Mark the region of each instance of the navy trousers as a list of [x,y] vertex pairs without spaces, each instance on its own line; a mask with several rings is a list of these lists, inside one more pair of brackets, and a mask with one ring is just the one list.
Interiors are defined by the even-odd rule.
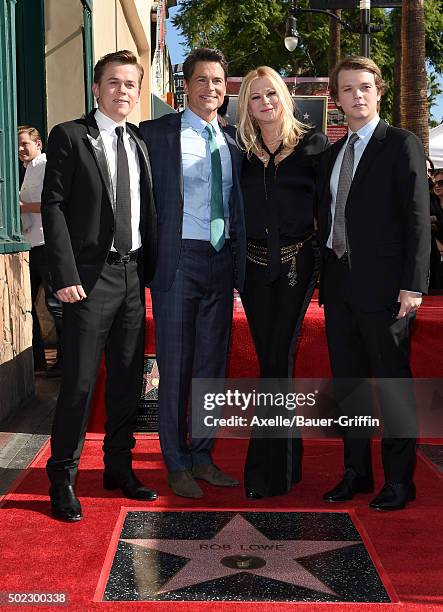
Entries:
[[181,253],[174,282],[168,291],[151,290],[156,332],[156,350],[160,376],[159,397],[159,436],[163,455],[168,471],[190,470],[194,465],[211,463],[210,451],[213,439],[194,439],[189,433],[189,405],[191,378],[224,378],[232,319],[233,289],[233,267],[230,247],[226,243],[220,252],[216,252],[209,242],[183,239]]

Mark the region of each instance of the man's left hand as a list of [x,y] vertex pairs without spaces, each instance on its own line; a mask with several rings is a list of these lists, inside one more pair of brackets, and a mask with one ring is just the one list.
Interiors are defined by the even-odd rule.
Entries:
[[411,292],[404,290],[400,290],[398,298],[398,302],[400,303],[400,307],[397,319],[403,318],[405,316],[410,312],[414,312],[418,309],[422,302],[422,297],[413,292]]

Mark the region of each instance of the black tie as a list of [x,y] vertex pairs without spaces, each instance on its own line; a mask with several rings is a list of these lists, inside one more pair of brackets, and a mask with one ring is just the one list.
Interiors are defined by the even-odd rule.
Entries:
[[120,255],[125,255],[131,250],[132,244],[131,215],[131,207],[130,184],[129,170],[127,156],[123,140],[124,128],[120,126],[115,129],[117,136],[117,173],[116,196],[115,223],[114,246]]

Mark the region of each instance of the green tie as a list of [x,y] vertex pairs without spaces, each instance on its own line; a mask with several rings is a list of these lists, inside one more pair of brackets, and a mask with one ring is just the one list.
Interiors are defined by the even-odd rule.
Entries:
[[220,251],[224,245],[225,239],[224,216],[222,180],[222,171],[220,153],[214,132],[214,129],[209,123],[205,128],[208,134],[208,142],[211,155],[211,201],[210,242],[216,251]]

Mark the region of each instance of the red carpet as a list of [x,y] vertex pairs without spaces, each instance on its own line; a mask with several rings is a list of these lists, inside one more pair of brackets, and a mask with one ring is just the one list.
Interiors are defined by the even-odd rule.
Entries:
[[[309,441],[306,445],[303,480],[290,495],[249,503],[244,500],[242,488],[220,491],[204,484],[205,497],[195,502],[169,495],[157,439],[140,437],[135,452],[135,467],[143,480],[159,490],[160,499],[152,505],[120,498],[117,493],[104,491],[101,484],[101,440],[97,436],[88,438],[82,460],[77,490],[82,503],[85,519],[79,523],[68,525],[49,518],[48,487],[44,467],[48,454],[47,449],[33,464],[22,482],[5,499],[1,509],[0,558],[1,592],[67,592],[69,600],[68,610],[83,611],[104,609],[153,611],[171,609],[180,611],[211,610],[240,610],[247,612],[254,610],[301,610],[355,611],[360,610],[397,610],[399,604],[296,604],[192,602],[182,603],[137,602],[108,604],[92,602],[112,534],[122,506],[152,509],[202,509],[204,503],[207,509],[326,510],[353,509],[370,541],[369,553],[376,555],[381,563],[383,581],[387,577],[405,610],[443,610],[443,585],[441,511],[443,500],[443,482],[429,466],[428,462],[419,457],[416,475],[418,499],[402,512],[383,514],[368,510],[367,503],[371,496],[359,496],[356,501],[331,507],[320,502],[321,492],[336,482],[341,463],[341,443]],[[245,442],[225,439],[216,444],[215,461],[224,469],[241,479]],[[377,448],[375,454],[377,487],[382,483],[382,477]],[[45,606],[49,610],[61,608]]]

